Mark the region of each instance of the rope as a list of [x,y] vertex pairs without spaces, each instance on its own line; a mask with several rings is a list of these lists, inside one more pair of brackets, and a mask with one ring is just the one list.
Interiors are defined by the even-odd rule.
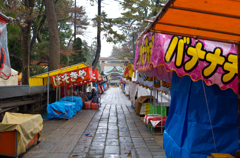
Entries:
[[[209,119],[211,127],[211,130],[213,138],[215,149],[215,150],[217,154],[217,150],[216,143],[214,133],[212,123],[210,114],[208,102],[206,92],[203,79],[202,72],[201,74],[202,70],[200,65],[200,61],[199,60],[197,46],[196,48],[197,55],[198,61],[198,63],[199,67],[202,80],[202,82],[204,93],[206,103],[208,112]],[[197,43],[197,40],[196,41]]]

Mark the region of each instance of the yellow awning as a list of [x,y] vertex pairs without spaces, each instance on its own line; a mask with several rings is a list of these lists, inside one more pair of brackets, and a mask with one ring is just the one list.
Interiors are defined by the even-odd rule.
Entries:
[[[81,63],[79,64],[78,64],[70,66],[55,70],[41,74],[34,76],[30,77],[29,80],[29,86],[39,86],[46,85],[47,83],[47,79],[49,73],[49,77],[55,75],[57,75],[63,73],[72,71],[80,69],[87,67],[89,66],[85,65],[87,64]],[[51,84],[51,79],[50,82]]]

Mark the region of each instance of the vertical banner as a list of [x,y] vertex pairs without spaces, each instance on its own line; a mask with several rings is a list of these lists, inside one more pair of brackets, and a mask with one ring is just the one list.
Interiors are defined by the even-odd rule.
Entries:
[[6,24],[7,22],[5,18],[0,14],[0,78],[2,78],[6,80],[11,76],[11,68],[9,54],[8,47],[7,32],[7,28]]

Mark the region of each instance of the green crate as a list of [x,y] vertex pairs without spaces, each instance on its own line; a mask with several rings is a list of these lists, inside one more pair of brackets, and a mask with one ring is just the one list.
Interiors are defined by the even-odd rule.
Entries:
[[[157,114],[161,115],[161,106],[153,106],[151,103],[150,106],[150,114]],[[165,116],[167,116],[167,107],[163,106],[162,109],[162,114],[163,118]]]

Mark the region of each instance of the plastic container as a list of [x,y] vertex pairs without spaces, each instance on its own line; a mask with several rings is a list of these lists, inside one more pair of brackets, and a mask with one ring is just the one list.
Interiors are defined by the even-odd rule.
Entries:
[[85,102],[84,107],[86,109],[91,109],[91,101],[87,101],[89,102]]
[[97,108],[97,103],[91,103],[91,109],[96,110]]

